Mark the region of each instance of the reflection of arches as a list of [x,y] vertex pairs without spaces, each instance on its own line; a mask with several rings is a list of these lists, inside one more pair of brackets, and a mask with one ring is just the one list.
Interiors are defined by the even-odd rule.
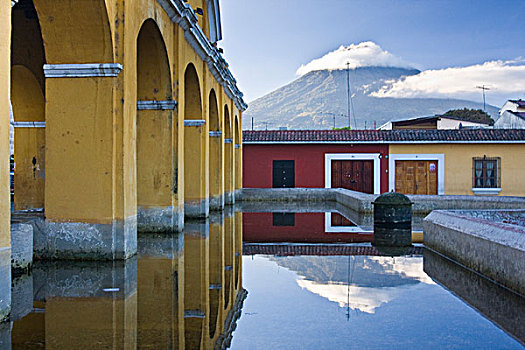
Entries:
[[194,222],[185,224],[184,243],[184,328],[186,349],[200,349],[204,334],[206,313],[206,295],[208,292],[208,282],[206,270],[207,245],[207,241],[209,234],[209,223],[203,223]]
[[210,159],[209,168],[209,182],[210,204],[210,208],[220,210],[224,207],[223,192],[223,169],[222,146],[222,135],[216,94],[214,90],[212,89],[209,96],[209,131],[210,138],[209,143],[209,155]]
[[225,141],[225,145],[224,149],[225,155],[224,160],[225,164],[224,166],[224,170],[225,204],[232,204],[234,201],[233,192],[234,188],[233,175],[233,143],[231,125],[231,120],[228,105],[224,105],[224,119]]
[[230,304],[232,285],[233,261],[233,252],[234,230],[234,218],[232,215],[231,208],[230,206],[225,214],[224,235],[224,284],[223,288],[224,298],[224,308],[226,311]]
[[[216,334],[222,288],[223,250],[223,225],[222,214],[218,213],[215,217],[215,221],[210,224],[209,247],[209,258],[208,262],[209,274],[209,286],[208,290],[210,317],[208,318],[209,322],[209,335],[210,339],[214,338]],[[218,215],[220,220],[216,221]]]
[[185,215],[192,217],[207,217],[209,210],[209,200],[206,192],[207,182],[205,169],[206,153],[206,148],[205,121],[203,118],[202,109],[201,90],[198,75],[194,65],[190,63],[185,70],[184,79],[184,122],[185,126],[184,139],[184,173]]
[[234,256],[235,262],[235,285],[234,290],[239,292],[240,286],[240,277],[242,273],[241,269],[242,269],[242,212],[235,212],[235,231],[234,229],[235,235],[235,252]]
[[173,137],[173,112],[175,105],[171,99],[172,95],[170,69],[166,48],[160,31],[155,22],[151,19],[144,22],[137,39],[137,133],[136,150],[138,225],[139,231],[169,231],[174,227],[173,216],[173,192],[177,192],[174,182],[176,171],[176,156]]
[[14,149],[15,167],[15,210],[40,209],[44,207],[45,169],[45,129],[40,124],[27,122],[45,122],[45,102],[42,89],[35,75],[26,67],[17,65],[12,67],[11,100],[15,124],[15,145]]

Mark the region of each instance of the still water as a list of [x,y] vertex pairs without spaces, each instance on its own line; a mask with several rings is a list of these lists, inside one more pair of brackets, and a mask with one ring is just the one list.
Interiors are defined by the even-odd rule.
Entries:
[[188,222],[184,233],[171,235],[139,234],[137,257],[124,262],[36,262],[31,274],[13,279],[13,321],[0,327],[1,349],[211,349],[215,348],[250,349],[404,349],[431,348],[521,349],[525,336],[525,299],[501,288],[416,244],[410,249],[394,252],[375,249],[370,243],[369,218],[361,218],[334,210],[314,213],[272,212],[268,209],[242,213],[229,208],[225,213],[212,215],[208,221]]

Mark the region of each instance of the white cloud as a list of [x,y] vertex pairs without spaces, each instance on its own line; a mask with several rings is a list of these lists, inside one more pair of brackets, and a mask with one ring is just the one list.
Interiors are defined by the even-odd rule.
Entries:
[[372,41],[368,41],[357,44],[352,44],[346,47],[342,46],[318,59],[315,59],[305,65],[301,65],[295,74],[302,75],[312,71],[329,69],[331,70],[347,68],[346,63],[350,63],[350,68],[354,69],[358,67],[371,66],[394,67],[412,67],[411,65],[400,58],[383,49],[378,45]]
[[490,61],[480,64],[463,67],[457,67],[434,70],[427,70],[413,76],[408,76],[385,85],[379,90],[369,95],[376,97],[408,98],[423,97],[472,99],[480,102],[482,94],[476,87],[483,85],[488,86],[491,90],[487,92],[488,102],[494,101],[500,104],[509,98],[523,97],[525,90],[525,60],[520,58],[512,61]]

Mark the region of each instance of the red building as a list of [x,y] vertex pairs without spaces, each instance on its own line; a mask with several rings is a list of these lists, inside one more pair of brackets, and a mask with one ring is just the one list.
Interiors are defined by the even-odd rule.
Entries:
[[314,188],[321,188],[342,187],[368,193],[382,193],[388,191],[388,144],[379,139],[381,132],[374,130],[345,131],[318,130],[314,131],[243,131],[243,187],[249,188],[295,187]]

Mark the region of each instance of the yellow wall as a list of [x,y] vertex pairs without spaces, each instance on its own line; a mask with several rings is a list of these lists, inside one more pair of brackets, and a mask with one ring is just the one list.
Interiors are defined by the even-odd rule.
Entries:
[[[485,156],[490,157],[501,157],[501,191],[498,195],[507,196],[525,196],[525,181],[523,175],[523,154],[525,154],[525,144],[420,144],[390,145],[389,154],[445,154],[445,194],[454,195],[473,195],[472,188],[472,158]],[[394,170],[390,168],[390,173]]]
[[2,1],[0,4],[0,247],[6,247],[10,246],[10,215],[9,176],[9,129],[10,103],[9,99],[10,93],[10,56],[11,16],[11,9],[9,1]]
[[[235,116],[239,118],[238,131],[231,130],[232,137],[239,138],[241,112],[209,69],[208,65],[188,42],[184,29],[170,19],[156,0],[129,1],[95,0],[89,2],[34,0],[37,18],[29,21],[21,10],[15,11],[16,33],[20,43],[13,48],[14,63],[25,67],[32,72],[41,89],[45,104],[44,113],[27,120],[46,120],[45,139],[42,131],[32,130],[31,136],[19,131],[19,140],[29,139],[35,142],[24,141],[23,158],[31,159],[38,149],[45,147],[45,153],[42,157],[42,171],[36,192],[42,193],[36,201],[19,189],[18,198],[24,198],[26,207],[17,204],[18,209],[36,207],[43,201],[47,220],[59,222],[109,223],[137,216],[137,205],[154,206],[173,206],[182,211],[185,201],[201,202],[206,198],[224,193],[224,178],[236,176],[224,169],[225,157],[224,135],[210,147],[209,95],[213,88],[216,95],[219,125],[211,128],[224,132],[224,106],[229,105],[232,130]],[[124,69],[115,77],[59,78],[44,78],[42,67],[43,63],[51,64],[120,63]],[[176,111],[137,112],[136,100],[175,100],[178,104]],[[141,55],[145,67],[137,67],[137,48],[139,33],[143,25],[155,31],[160,39],[151,34],[142,43],[152,55]],[[194,64],[199,89],[187,90],[184,73],[189,64]],[[202,7],[205,13],[197,22],[209,37],[206,2],[202,0],[191,1],[193,7]],[[184,128],[184,119],[205,119],[203,127]],[[240,177],[240,151],[230,163],[238,165],[234,172]],[[143,68],[161,66],[160,73]],[[197,91],[198,96],[185,96],[187,91]],[[185,103],[193,98],[201,103]],[[210,159],[210,148],[216,150]],[[43,174],[44,157],[45,161],[45,182]],[[239,177],[236,182],[238,188],[241,182]]]

